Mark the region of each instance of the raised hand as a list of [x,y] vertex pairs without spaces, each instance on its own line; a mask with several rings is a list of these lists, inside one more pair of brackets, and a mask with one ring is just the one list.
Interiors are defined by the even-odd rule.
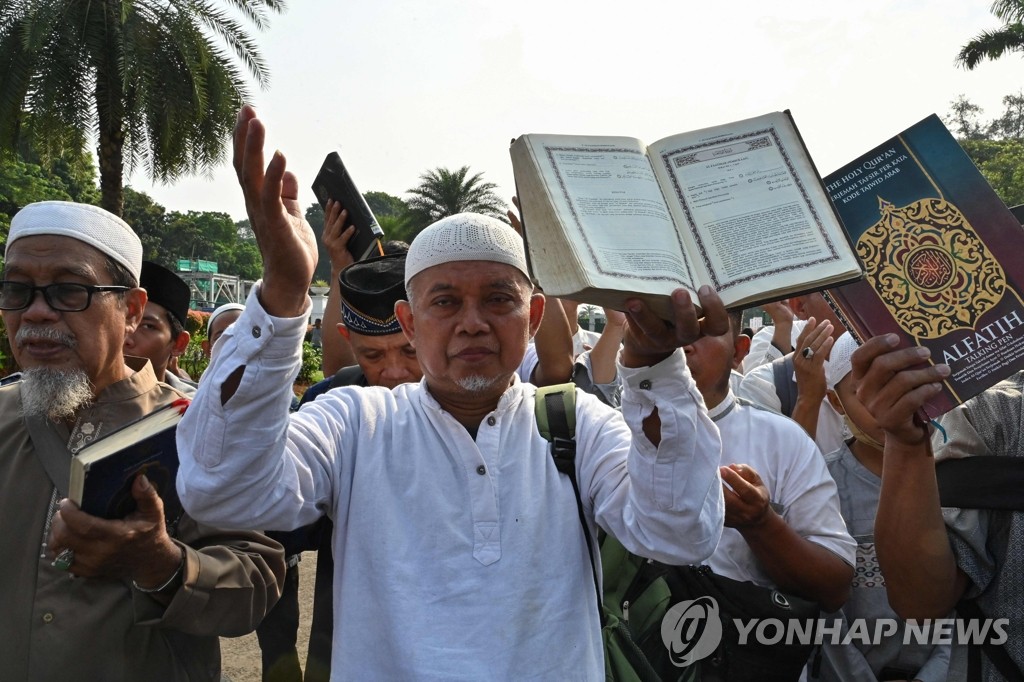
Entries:
[[670,323],[655,315],[641,299],[629,299],[626,303],[627,324],[621,358],[625,367],[638,367],[654,365],[668,357],[677,348],[690,344],[704,335],[719,336],[728,333],[730,329],[728,315],[717,293],[705,285],[697,292],[704,317],[698,318],[697,311],[686,289],[677,289],[671,294],[674,321]]
[[824,362],[829,356],[834,342],[831,336],[833,329],[832,323],[827,320],[817,321],[811,316],[797,340],[793,360],[797,383],[801,395],[807,395],[817,401],[824,399],[827,387],[825,377]]
[[239,112],[234,133],[234,167],[245,198],[246,210],[263,259],[263,284],[259,300],[270,315],[281,317],[296,317],[305,310],[308,291],[317,262],[317,251],[314,233],[304,217],[298,199],[298,184],[294,174],[287,172],[284,155],[276,151],[264,170],[264,152],[265,130],[251,106],[246,105]]
[[928,348],[915,346],[898,348],[899,336],[890,334],[873,337],[855,351],[852,357],[852,372],[857,384],[856,394],[859,399],[886,433],[887,453],[890,441],[904,445],[915,446],[926,442],[928,437],[927,427],[914,417],[926,401],[941,391],[941,383],[950,373],[949,366],[942,364],[925,364],[931,354]]
[[331,261],[332,273],[337,274],[356,261],[347,247],[347,245],[355,233],[355,224],[345,228],[344,226],[348,216],[347,210],[337,200],[329,199],[326,210],[322,241]]

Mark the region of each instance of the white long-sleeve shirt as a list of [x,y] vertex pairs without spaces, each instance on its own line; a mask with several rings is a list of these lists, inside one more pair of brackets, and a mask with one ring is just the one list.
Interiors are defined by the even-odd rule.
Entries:
[[[770,501],[775,510],[798,535],[832,552],[852,567],[855,563],[855,542],[848,532],[841,510],[837,487],[818,448],[798,424],[782,416],[739,400],[730,392],[726,399],[708,411],[720,428],[723,445],[722,464],[745,463],[758,472],[770,496]],[[763,587],[775,587],[740,532],[733,528],[726,528],[717,549],[707,563],[716,572],[736,580],[753,582]]]
[[[391,391],[381,388],[334,389],[289,417],[287,391],[298,368],[305,318],[272,318],[252,295],[242,316],[219,342],[216,357],[178,431],[181,463],[178,484],[183,504],[198,519],[228,527],[288,529],[307,524],[327,512],[335,521],[333,679],[601,679],[604,667],[598,612],[590,564],[569,478],[557,471],[534,418],[534,386],[515,381],[480,426],[476,439],[435,401],[425,384],[406,384]],[[724,509],[719,475],[720,440],[687,369],[681,351],[653,368],[620,369],[624,382],[623,417],[583,392],[577,396],[577,473],[592,533],[597,522],[633,552],[671,563],[700,563],[714,551],[721,534]],[[657,406],[661,420],[661,443],[657,449],[643,435],[640,422]],[[237,392],[222,406],[220,385],[239,366],[246,366]]]

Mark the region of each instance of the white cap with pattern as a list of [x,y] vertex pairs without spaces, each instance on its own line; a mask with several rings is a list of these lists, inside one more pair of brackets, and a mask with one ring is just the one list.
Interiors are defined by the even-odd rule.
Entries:
[[83,242],[97,249],[125,267],[139,281],[141,274],[143,248],[139,237],[125,221],[104,209],[91,205],[62,201],[45,201],[30,204],[21,209],[12,219],[6,246],[7,251],[18,238],[37,235],[66,236]]
[[849,332],[844,332],[835,342],[830,352],[829,358],[825,365],[826,384],[828,389],[833,390],[838,383],[852,371],[852,354],[860,346]]
[[504,263],[516,268],[529,278],[523,241],[512,227],[495,218],[475,213],[460,213],[437,221],[418,234],[413,241],[406,258],[405,273],[405,284],[407,289],[412,278],[424,270],[434,266],[457,261],[484,261]]

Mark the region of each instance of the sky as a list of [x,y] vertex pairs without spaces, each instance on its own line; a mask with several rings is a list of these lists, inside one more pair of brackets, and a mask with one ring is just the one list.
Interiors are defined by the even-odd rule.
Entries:
[[[267,90],[253,89],[252,103],[268,129],[267,152],[281,150],[299,181],[302,206],[315,202],[309,187],[327,152],[338,150],[361,191],[382,191],[402,197],[428,168],[468,166],[495,184],[506,201],[515,192],[508,142],[523,132],[631,136],[649,143],[666,136],[789,108],[823,176],[930,114],[947,115],[950,103],[961,94],[983,107],[986,120],[1002,112],[1002,97],[1024,88],[1024,61],[1015,54],[968,71],[954,65],[958,48],[981,31],[999,27],[987,0],[875,0],[859,3],[811,0],[705,2],[692,0],[518,0],[509,3],[490,0],[371,0],[292,0],[286,14],[272,16],[267,32],[253,31],[272,76]],[[220,211],[244,219],[244,208],[228,156],[210,175],[187,178],[169,186],[151,184],[141,169],[126,181],[172,211]]]

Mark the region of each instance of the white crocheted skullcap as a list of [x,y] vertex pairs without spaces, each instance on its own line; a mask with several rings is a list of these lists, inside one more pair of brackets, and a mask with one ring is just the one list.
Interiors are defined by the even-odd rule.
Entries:
[[242,304],[232,302],[223,304],[215,309],[211,314],[207,322],[207,335],[208,337],[214,321],[220,316],[225,313],[233,311],[243,311],[246,307]]
[[21,209],[12,219],[6,246],[7,251],[18,238],[38,235],[65,236],[79,240],[97,249],[122,265],[139,281],[141,274],[143,248],[138,235],[125,221],[104,209],[91,205],[62,201],[45,201],[30,204]]
[[828,389],[834,390],[837,384],[852,371],[852,354],[860,346],[849,332],[844,332],[835,342],[831,350],[828,360],[825,364],[825,376]]
[[405,269],[405,284],[407,289],[412,278],[424,270],[434,266],[457,261],[486,261],[508,264],[517,269],[529,278],[523,241],[512,227],[495,218],[475,213],[460,213],[437,221],[426,228],[414,238],[407,255]]

